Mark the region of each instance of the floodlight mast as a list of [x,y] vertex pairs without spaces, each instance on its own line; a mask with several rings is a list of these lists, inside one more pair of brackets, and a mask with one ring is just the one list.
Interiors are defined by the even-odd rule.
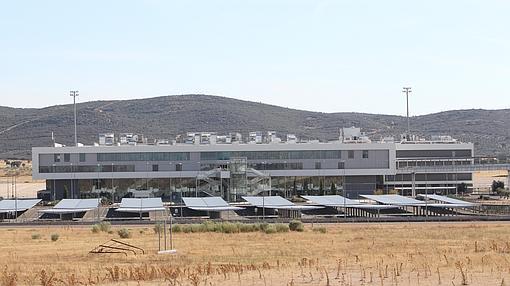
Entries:
[[73,98],[74,112],[74,140],[75,146],[78,146],[77,133],[77,116],[76,101],[76,97],[79,96],[79,91],[75,90],[71,90],[73,91],[70,91],[70,96],[74,97]]
[[409,108],[409,93],[411,93],[411,87],[403,87],[403,91],[402,92],[406,94],[406,98],[407,112],[407,136],[409,139],[410,133],[410,125]]

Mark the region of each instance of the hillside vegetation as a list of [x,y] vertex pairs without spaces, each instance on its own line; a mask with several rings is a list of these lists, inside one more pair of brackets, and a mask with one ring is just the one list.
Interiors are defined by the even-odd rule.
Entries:
[[[79,119],[78,124],[79,141],[85,144],[96,142],[98,133],[107,132],[130,132],[143,134],[152,138],[165,138],[172,139],[175,135],[191,131],[240,132],[245,135],[250,131],[260,131],[274,130],[281,134],[293,133],[303,138],[312,138],[322,140],[338,139],[338,129],[342,127],[359,126],[370,136],[376,140],[386,136],[398,136],[406,129],[406,119],[400,116],[354,113],[325,113],[305,111],[223,97],[206,95],[177,95],[143,99],[115,101],[99,101],[79,103],[78,108]],[[0,158],[29,158],[31,146],[51,146],[51,131],[55,134],[56,141],[65,144],[73,144],[73,109],[71,104],[35,109],[0,107]],[[414,133],[424,136],[449,134],[460,140],[475,143],[477,155],[506,155],[510,153],[510,110],[468,110],[450,111],[413,117],[411,126]]]

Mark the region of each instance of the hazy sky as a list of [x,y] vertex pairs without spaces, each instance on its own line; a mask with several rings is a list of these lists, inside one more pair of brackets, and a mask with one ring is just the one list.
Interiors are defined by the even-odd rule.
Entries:
[[38,107],[72,102],[67,92],[72,88],[80,91],[80,101],[104,99],[126,99],[190,93],[212,94],[302,109],[327,112],[349,111],[405,115],[405,100],[401,92],[402,86],[412,85],[411,114],[423,114],[451,109],[482,108],[510,108],[510,1],[443,1],[360,1],[240,0],[224,1],[21,1],[0,1],[0,106]]

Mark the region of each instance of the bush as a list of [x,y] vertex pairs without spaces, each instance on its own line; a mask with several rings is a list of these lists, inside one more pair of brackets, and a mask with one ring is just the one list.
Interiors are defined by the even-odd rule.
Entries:
[[282,232],[289,232],[289,226],[285,224],[276,224],[275,227],[277,232],[281,233]]
[[95,224],[93,225],[92,230],[93,233],[105,232],[110,233],[111,224],[108,222],[100,222],[102,223]]
[[121,239],[122,238],[126,238],[124,239],[131,238],[132,234],[131,233],[128,229],[124,228],[121,229],[117,231],[119,232],[117,232]]
[[59,238],[59,234],[55,233],[53,234],[51,234],[51,240],[53,241],[57,241]]
[[173,225],[172,227],[172,231],[175,233],[180,233],[182,230],[180,225]]
[[264,231],[267,234],[273,234],[277,232],[277,230],[275,226],[273,225],[268,226]]
[[259,226],[256,224],[239,224],[239,231],[243,233],[252,232],[260,231],[259,230]]
[[225,233],[237,233],[241,230],[238,229],[240,228],[239,225],[231,223],[223,223],[222,226],[222,232]]
[[100,230],[104,232],[109,232],[110,228],[111,228],[111,224],[108,222],[102,222],[100,223],[99,224]]
[[264,231],[263,232],[269,227],[269,224],[267,223],[262,223],[258,225],[260,226],[259,227],[260,231]]
[[304,226],[302,222],[297,220],[296,220],[289,222],[289,228],[291,231],[295,231],[302,232],[304,231]]
[[183,225],[182,230],[182,232],[186,233],[190,233],[191,231],[191,225]]
[[311,229],[315,232],[326,233],[327,233],[327,231],[326,227],[318,227],[316,228]]
[[163,227],[164,227],[162,223],[156,223],[153,228],[155,234],[158,234],[164,231]]
[[32,233],[31,238],[34,240],[42,238],[41,237],[41,235],[37,233],[33,234]]

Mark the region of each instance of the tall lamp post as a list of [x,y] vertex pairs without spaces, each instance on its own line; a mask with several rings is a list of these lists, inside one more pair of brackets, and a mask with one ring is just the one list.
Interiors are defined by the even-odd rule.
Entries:
[[70,96],[74,97],[73,98],[74,112],[74,142],[76,147],[78,145],[77,134],[77,114],[76,101],[76,97],[79,96],[79,91],[75,90],[71,90],[73,91],[70,91]]
[[409,108],[409,93],[411,93],[411,87],[403,87],[403,91],[402,92],[406,94],[406,98],[407,112],[407,136],[410,136],[410,125]]

